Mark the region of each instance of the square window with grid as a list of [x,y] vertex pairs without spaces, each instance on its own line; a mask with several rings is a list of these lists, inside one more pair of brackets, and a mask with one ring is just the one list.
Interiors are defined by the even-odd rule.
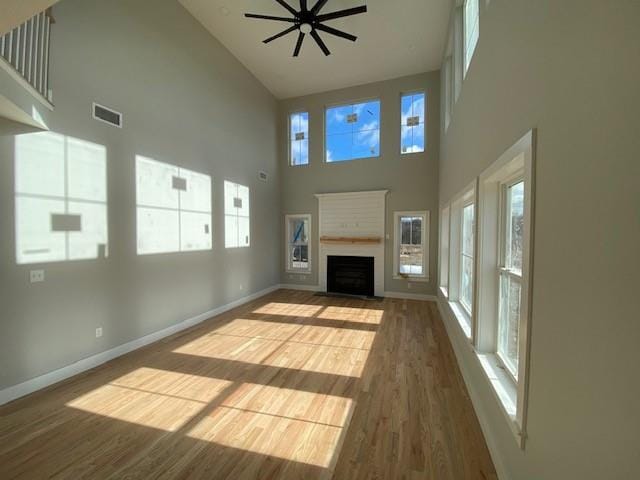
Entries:
[[357,103],[327,108],[325,113],[326,129],[326,162],[330,163],[365,158],[376,157],[380,156],[380,100],[373,100],[367,102]]

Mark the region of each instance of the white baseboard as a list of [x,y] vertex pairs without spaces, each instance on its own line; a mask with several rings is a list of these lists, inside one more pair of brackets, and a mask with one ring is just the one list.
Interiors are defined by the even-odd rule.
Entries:
[[275,285],[244,297],[225,305],[216,308],[161,330],[89,357],[80,360],[69,365],[18,384],[4,389],[0,391],[0,406],[19,398],[42,389],[107,362],[125,354],[150,344],[207,320],[258,298],[279,289],[281,285]]
[[[437,297],[435,295],[419,294],[410,293],[402,292],[393,292],[385,291],[384,296],[389,298],[406,299],[428,301],[436,301]],[[306,291],[320,291],[320,285],[288,284],[281,284],[278,286],[282,289],[286,289]]]
[[428,301],[436,301],[437,299],[436,295],[422,294],[418,294],[403,292],[393,292],[385,291],[384,296],[389,298],[406,299]]
[[508,473],[501,455],[491,427],[487,420],[484,410],[483,402],[473,383],[461,350],[464,348],[472,348],[468,340],[464,335],[457,321],[450,310],[447,300],[439,295],[437,299],[438,308],[453,350],[475,412],[477,417],[498,477],[501,480],[508,480],[511,478]]

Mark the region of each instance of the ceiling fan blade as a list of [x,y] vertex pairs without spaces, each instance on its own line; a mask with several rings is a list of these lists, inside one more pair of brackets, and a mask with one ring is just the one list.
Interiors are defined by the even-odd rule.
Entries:
[[329,0],[318,0],[314,6],[311,11],[314,15],[318,13],[324,6],[328,1]]
[[364,5],[362,6],[329,13],[317,16],[317,20],[320,22],[344,17],[363,13],[367,13],[367,7]]
[[357,39],[357,37],[353,35],[322,24],[319,24],[314,27],[317,29],[325,32],[345,39],[350,40],[355,42]]
[[269,20],[280,21],[284,22],[295,23],[296,19],[294,18],[282,17],[263,15],[259,14],[245,13],[245,17],[250,18],[262,19]]
[[297,57],[299,54],[305,35],[303,32],[300,32],[296,45],[294,50],[293,57]]
[[331,54],[329,50],[325,44],[316,31],[317,30],[312,30],[310,34],[314,39],[325,55],[325,56],[329,56]]
[[283,31],[264,40],[263,43],[267,44],[268,43],[276,39],[286,35],[291,32],[298,29],[297,25],[295,25]]
[[306,12],[308,11],[307,4],[307,0],[300,0],[300,7],[302,12]]
[[295,9],[290,6],[286,1],[282,0],[276,0],[277,2],[278,3],[287,10],[293,15],[296,16],[298,13]]

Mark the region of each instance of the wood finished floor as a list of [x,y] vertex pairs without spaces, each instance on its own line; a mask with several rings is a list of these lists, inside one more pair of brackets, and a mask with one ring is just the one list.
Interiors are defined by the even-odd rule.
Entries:
[[317,297],[309,293],[280,290],[169,338],[132,353],[40,392],[0,408],[0,479],[10,479],[326,479],[497,479],[495,471],[434,302],[387,299],[381,302]]

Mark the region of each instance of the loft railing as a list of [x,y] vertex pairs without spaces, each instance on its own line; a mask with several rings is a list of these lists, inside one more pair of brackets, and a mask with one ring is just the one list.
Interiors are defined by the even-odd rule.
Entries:
[[25,80],[41,95],[50,102],[52,97],[49,85],[49,59],[51,26],[54,22],[50,9],[36,15],[0,38],[0,56]]

